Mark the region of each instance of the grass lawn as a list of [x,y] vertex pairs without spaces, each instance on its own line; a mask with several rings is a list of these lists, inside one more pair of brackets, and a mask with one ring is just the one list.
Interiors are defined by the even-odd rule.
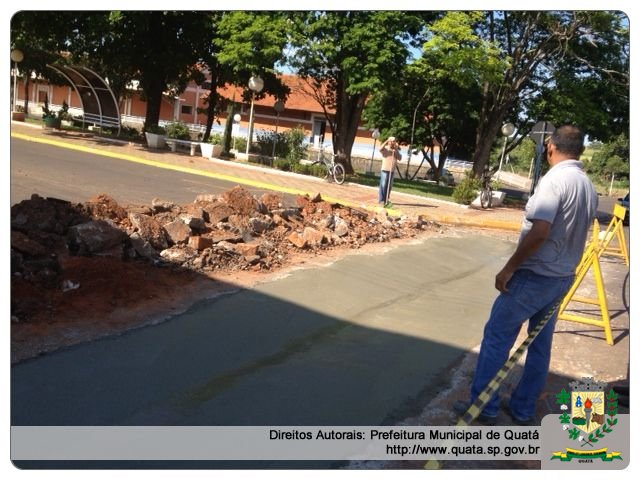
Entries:
[[[449,201],[453,201],[452,194],[455,187],[442,186],[435,183],[418,180],[413,181],[395,178],[393,182],[392,191],[400,192]],[[375,186],[379,186],[379,177],[372,174],[356,174],[349,177],[349,181],[362,185]]]

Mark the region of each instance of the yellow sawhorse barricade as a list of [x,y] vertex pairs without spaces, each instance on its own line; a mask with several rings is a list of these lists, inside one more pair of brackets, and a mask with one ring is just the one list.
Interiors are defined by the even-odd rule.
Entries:
[[[600,255],[604,254],[621,257],[625,260],[627,267],[629,267],[629,259],[628,250],[626,244],[623,226],[623,222],[626,212],[626,208],[621,205],[615,204],[613,212],[613,217],[607,228],[604,232],[599,233],[599,240],[601,244],[601,251]],[[614,238],[618,241],[616,246],[612,246],[611,243]]]
[[[624,258],[626,265],[629,265],[628,251],[622,228],[622,220],[625,215],[626,209],[619,205],[615,205],[613,218],[605,232],[600,233],[598,221],[594,219],[593,235],[584,252],[581,261],[576,270],[576,276],[573,284],[560,305],[558,319],[576,322],[603,328],[607,344],[613,345],[609,314],[606,296],[599,259],[601,255],[606,253]],[[600,307],[600,318],[586,317],[565,312],[567,306],[571,301],[598,306]],[[575,295],[579,287],[590,270],[592,271],[596,286],[597,298],[588,298]],[[610,248],[610,243],[614,236],[618,239],[618,248]]]

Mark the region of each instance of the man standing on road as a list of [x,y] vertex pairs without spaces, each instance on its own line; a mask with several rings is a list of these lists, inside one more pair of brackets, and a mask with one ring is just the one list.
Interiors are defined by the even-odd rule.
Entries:
[[[588,232],[596,212],[598,199],[593,185],[582,169],[582,163],[578,160],[583,151],[584,135],[576,126],[562,126],[555,130],[547,142],[546,157],[551,168],[539,183],[534,194],[527,203],[518,246],[515,252],[495,278],[495,286],[500,292],[494,304],[485,329],[471,390],[471,403],[475,400],[507,360],[522,325],[529,318],[529,332],[547,315],[554,304],[564,296],[573,283],[575,271],[583,253]],[[513,393],[506,409],[516,424],[535,425],[535,407],[546,381],[549,367],[553,332],[557,315],[557,311],[529,346],[523,375]],[[478,418],[481,423],[495,424],[499,406],[499,396],[495,394]],[[458,401],[453,407],[456,412],[462,415],[470,404]]]
[[380,152],[383,158],[381,169],[379,192],[378,202],[386,208],[393,207],[389,200],[393,177],[397,162],[401,160],[401,156],[398,144],[395,137],[391,136],[380,146]]

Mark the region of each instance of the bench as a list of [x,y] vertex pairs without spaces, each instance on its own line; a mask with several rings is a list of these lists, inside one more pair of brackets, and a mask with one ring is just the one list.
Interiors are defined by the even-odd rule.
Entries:
[[184,147],[190,149],[190,156],[194,156],[197,147],[199,146],[200,142],[196,142],[187,140],[182,140],[171,138],[166,138],[166,143],[170,148],[172,152],[176,152],[178,146]]

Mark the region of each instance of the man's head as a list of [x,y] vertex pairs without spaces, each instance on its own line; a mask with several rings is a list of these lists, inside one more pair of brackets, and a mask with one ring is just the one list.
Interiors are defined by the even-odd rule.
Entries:
[[388,139],[388,144],[390,148],[398,148],[398,143],[395,136],[390,136]]
[[552,166],[562,160],[573,159],[579,159],[584,150],[584,135],[580,129],[572,125],[567,125],[557,128],[547,141],[547,159]]

